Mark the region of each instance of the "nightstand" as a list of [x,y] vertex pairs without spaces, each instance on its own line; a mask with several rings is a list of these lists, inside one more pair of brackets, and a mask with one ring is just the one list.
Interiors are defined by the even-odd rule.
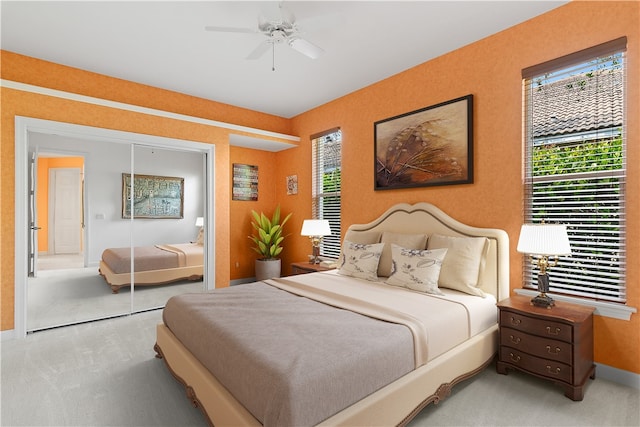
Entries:
[[291,274],[294,275],[303,274],[322,271],[327,271],[333,269],[333,268],[321,266],[320,264],[312,264],[307,261],[297,262],[291,264]]
[[513,368],[554,382],[564,388],[566,396],[575,401],[583,400],[584,388],[589,378],[595,379],[595,366],[593,362],[593,316],[594,308],[557,301],[555,306],[549,309],[532,305],[529,298],[522,296],[514,296],[498,303],[499,313],[499,343],[497,373],[507,374],[508,369]]

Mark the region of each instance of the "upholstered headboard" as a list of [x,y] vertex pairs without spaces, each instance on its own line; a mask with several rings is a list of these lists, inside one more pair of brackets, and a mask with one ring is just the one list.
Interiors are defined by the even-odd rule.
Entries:
[[358,239],[358,236],[365,237],[380,235],[384,232],[411,234],[425,234],[429,236],[433,234],[456,237],[487,237],[487,245],[484,262],[478,278],[478,287],[486,293],[494,295],[498,301],[509,296],[509,238],[505,230],[473,227],[462,223],[452,218],[434,205],[427,203],[418,203],[413,205],[407,204],[398,204],[390,208],[374,221],[366,224],[353,224],[348,229],[345,239]]

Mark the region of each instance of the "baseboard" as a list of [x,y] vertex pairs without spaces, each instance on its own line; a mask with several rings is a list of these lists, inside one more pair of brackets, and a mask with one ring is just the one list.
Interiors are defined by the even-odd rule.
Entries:
[[604,379],[623,385],[637,389],[640,389],[640,375],[629,371],[623,370],[599,363],[596,363],[596,378]]
[[256,282],[255,277],[251,277],[253,278],[247,278],[231,280],[230,282],[230,286],[240,285],[242,284]]

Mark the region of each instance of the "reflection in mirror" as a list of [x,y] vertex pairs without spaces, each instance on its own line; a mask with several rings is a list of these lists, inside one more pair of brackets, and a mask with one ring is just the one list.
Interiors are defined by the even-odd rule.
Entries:
[[133,312],[163,307],[172,295],[204,291],[204,220],[200,221],[204,214],[206,195],[206,185],[203,153],[136,145],[133,148],[133,180],[127,179],[128,187],[123,185],[123,204],[128,203],[128,209],[122,213],[131,220],[134,263],[133,288],[123,288],[118,292],[133,292]]

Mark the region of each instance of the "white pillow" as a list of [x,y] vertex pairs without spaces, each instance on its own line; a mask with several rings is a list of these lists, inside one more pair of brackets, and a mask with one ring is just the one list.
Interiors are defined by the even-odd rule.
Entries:
[[380,242],[380,232],[374,231],[363,231],[347,230],[343,240],[346,241],[363,244],[372,244]]
[[392,254],[391,245],[395,244],[407,249],[417,249],[422,250],[426,249],[427,239],[427,234],[408,234],[388,232],[386,231],[382,233],[380,242],[385,244],[378,267],[378,276],[389,277],[392,271]]
[[343,244],[342,253],[342,260],[341,265],[338,271],[341,274],[364,279],[376,281],[378,279],[377,274],[378,264],[384,245],[383,243],[369,244],[363,244],[350,242],[345,240]]
[[440,295],[444,295],[438,288],[438,281],[440,274],[443,260],[447,253],[447,249],[424,250],[408,249],[391,243],[392,261],[392,271],[385,283],[395,286],[399,286],[430,294]]
[[429,237],[428,244],[428,249],[448,248],[448,252],[443,262],[438,284],[440,288],[447,288],[456,290],[470,294],[485,297],[484,293],[481,289],[477,288],[480,269],[484,262],[488,240],[484,237],[456,237],[434,234]]

